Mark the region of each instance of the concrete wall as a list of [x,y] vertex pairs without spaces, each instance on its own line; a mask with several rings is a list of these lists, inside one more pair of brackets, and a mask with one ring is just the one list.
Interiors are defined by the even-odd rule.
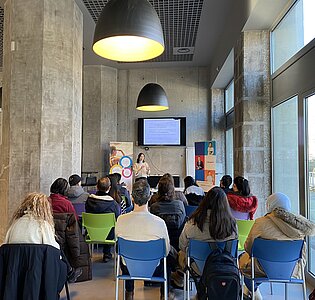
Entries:
[[[210,139],[210,89],[208,89],[209,79],[207,68],[184,68],[150,69],[118,70],[117,85],[115,85],[115,72],[110,68],[95,66],[84,66],[84,112],[83,135],[83,170],[90,168],[103,174],[108,172],[108,167],[102,164],[101,159],[108,160],[108,141],[128,141],[135,142],[134,157],[140,152],[146,152],[147,160],[151,167],[151,174],[162,174],[166,172],[173,174],[178,174],[183,178],[186,173],[185,147],[151,147],[147,152],[136,145],[137,137],[137,118],[144,117],[183,116],[187,118],[187,146],[193,146],[195,141],[202,141]],[[156,82],[164,88],[169,100],[170,109],[164,112],[143,112],[136,110],[137,97],[142,87],[149,82]],[[97,115],[104,115],[104,126],[100,124],[95,124],[94,120],[97,120]],[[117,104],[115,107],[115,93],[117,87]],[[101,73],[105,80],[100,80]],[[93,162],[95,156],[98,158]]]
[[82,168],[82,172],[98,172],[98,176],[104,175],[109,169],[109,142],[117,140],[117,69],[98,65],[100,66],[84,66],[83,95],[83,145]]
[[[82,95],[82,32],[83,22],[81,12],[73,1],[57,2],[53,0],[7,0],[5,4],[4,49],[3,80],[3,115],[2,142],[0,146],[0,240],[3,238],[9,218],[27,193],[33,191],[41,191],[49,194],[49,187],[54,179],[58,177],[67,177],[74,172],[81,173],[81,129],[82,111],[81,107]],[[11,49],[14,42],[14,50]]]

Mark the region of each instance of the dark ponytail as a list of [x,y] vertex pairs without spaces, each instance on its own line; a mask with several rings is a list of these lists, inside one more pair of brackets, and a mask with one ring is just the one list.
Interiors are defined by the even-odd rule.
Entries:
[[236,186],[241,195],[246,196],[250,195],[250,189],[249,185],[248,180],[243,177],[239,176],[234,178],[234,183]]

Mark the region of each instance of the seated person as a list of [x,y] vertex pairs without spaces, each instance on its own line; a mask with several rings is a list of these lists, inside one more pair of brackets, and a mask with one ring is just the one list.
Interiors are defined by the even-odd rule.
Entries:
[[78,220],[78,217],[74,208],[72,204],[68,199],[66,196],[69,186],[67,180],[63,178],[57,178],[53,183],[50,188],[50,194],[49,198],[51,202],[53,213],[73,213],[76,217]]
[[[179,239],[179,265],[184,270],[186,263],[186,251],[189,243],[189,239],[192,239],[209,242],[219,242],[236,239],[238,236],[236,221],[231,214],[226,195],[222,189],[218,187],[214,187],[209,190],[197,209],[194,212],[185,225]],[[199,270],[197,270],[200,275]]]
[[4,242],[9,244],[18,243],[47,244],[59,249],[61,248],[55,239],[55,234],[54,223],[50,204],[46,195],[39,193],[29,193],[14,214],[10,222],[10,226],[7,232]]
[[[248,219],[253,220],[253,218],[258,206],[258,201],[257,197],[251,194],[249,185],[248,180],[243,177],[239,176],[235,177],[233,185],[233,190],[227,193],[227,198],[233,214],[235,218],[240,219]],[[242,213],[249,213],[244,218]],[[242,214],[238,214],[239,211]]]
[[175,194],[174,186],[172,181],[169,178],[165,177],[160,179],[158,186],[158,201],[150,206],[150,211],[151,213],[160,217],[165,221],[170,239],[170,244],[178,251],[178,247],[179,237],[181,233],[184,223],[186,215],[184,206],[183,202],[176,199]]
[[[147,204],[150,197],[150,187],[146,180],[139,180],[134,183],[133,188],[132,195],[134,203],[134,210],[127,214],[122,215],[118,218],[115,229],[116,236],[129,240],[140,241],[146,241],[160,239],[165,239],[166,247],[166,252],[169,253],[170,249],[170,243],[166,225],[162,219],[152,214],[148,210],[148,206]],[[134,280],[127,280],[125,285],[126,291],[125,289],[126,300],[132,300],[134,297]],[[155,271],[155,275],[158,276],[163,272],[163,264],[160,264]],[[127,269],[123,262],[121,264],[121,269],[123,274],[129,274]],[[162,282],[160,291],[161,299],[164,298],[163,284]],[[173,299],[175,297],[169,293],[169,299]],[[168,275],[170,272],[168,267],[168,269]],[[168,284],[169,280],[170,276],[168,276]]]
[[126,201],[126,208],[127,210],[131,208],[132,207],[132,203],[129,191],[128,190],[120,181],[121,181],[121,174],[117,173],[114,173],[117,179],[117,186],[119,191],[122,197],[123,196],[124,196]]
[[189,205],[196,206],[200,205],[199,204],[202,200],[205,194],[204,193],[203,189],[196,184],[195,180],[191,176],[187,176],[184,180],[185,190],[184,188],[184,193],[187,199]]
[[110,174],[106,176],[110,179],[110,187],[109,194],[120,206],[121,210],[121,214],[125,214],[126,212],[126,203],[122,198],[120,192],[118,188],[118,184],[117,177],[115,174]]
[[229,175],[225,175],[221,178],[220,182],[220,186],[224,191],[226,194],[231,191],[230,186],[232,183],[232,177]]
[[81,182],[82,180],[80,176],[76,174],[74,174],[69,177],[69,183],[70,187],[67,191],[66,195],[71,202],[74,203],[85,203],[89,195],[88,193],[84,191],[81,185]]
[[[53,246],[59,250],[60,247],[55,238],[55,231],[51,205],[46,195],[41,193],[34,192],[27,195],[26,197],[14,213],[10,222],[10,226],[4,240],[4,244],[44,244]],[[61,262],[61,268],[65,274],[59,278],[65,277],[68,273],[68,280],[74,283],[81,274],[82,270],[73,270],[61,251],[62,260]]]
[[[110,187],[111,187],[110,183],[110,179],[107,177],[103,177],[98,180],[97,185],[97,191],[95,195],[91,194],[88,198],[86,202],[85,207],[87,213],[92,213],[96,214],[105,213],[115,213],[116,219],[120,215],[121,211],[120,205],[109,195]],[[107,263],[112,257],[111,250],[111,245],[103,245],[103,262]],[[108,236],[108,239],[114,239],[114,230],[111,230]]]
[[[183,192],[179,191],[175,191],[175,198],[183,202],[185,206],[188,205],[188,202]],[[150,207],[153,203],[157,202],[161,195],[160,196],[158,191],[156,194],[152,195],[150,201],[149,200],[149,205]],[[174,183],[174,179],[173,176],[169,173],[165,173],[160,179],[167,178],[172,181],[172,183],[175,187]]]
[[[247,277],[251,277],[251,260],[250,255],[253,243],[255,238],[260,238],[272,240],[295,240],[304,239],[306,236],[315,235],[315,224],[302,216],[291,213],[291,203],[289,198],[285,194],[277,192],[271,195],[267,198],[266,207],[267,213],[266,215],[255,220],[255,222],[249,234],[244,246],[246,252],[240,256],[239,263],[240,270],[245,276],[245,283],[248,289],[251,289],[251,282]],[[300,266],[296,267],[292,275],[295,278],[302,278],[302,272],[304,272],[304,267],[301,270]],[[255,270],[257,270],[257,276],[265,276],[264,272],[257,261],[255,259]],[[306,248],[304,245],[303,254],[303,261],[302,259],[303,267],[306,263]],[[255,293],[255,299],[262,299],[261,295],[257,286]]]

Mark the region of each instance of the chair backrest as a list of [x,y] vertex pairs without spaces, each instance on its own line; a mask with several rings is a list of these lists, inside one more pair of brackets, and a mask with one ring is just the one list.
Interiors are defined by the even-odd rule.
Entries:
[[249,214],[250,213],[245,212],[241,212],[234,210],[231,208],[230,207],[231,212],[235,219],[240,220],[248,220],[250,219]]
[[81,185],[88,186],[95,186],[97,183],[97,177],[95,176],[88,176],[90,177],[86,177],[86,179],[84,183],[84,184]]
[[302,251],[304,243],[304,240],[289,240],[285,241],[267,240],[259,238],[255,238],[254,242],[252,247],[251,256],[257,259],[269,279],[283,280],[287,280],[291,278],[294,268],[296,264],[302,257]]
[[187,205],[186,207],[185,205],[185,210],[187,218],[188,217],[190,217],[194,211],[199,207],[197,206]]
[[44,300],[59,299],[58,295],[62,289],[66,281],[66,265],[60,258],[60,250],[50,245],[40,244],[3,244],[0,248],[0,299],[10,299],[14,300],[25,299],[39,299]]
[[85,203],[72,203],[76,212],[78,216],[81,216],[84,211],[85,213]]
[[195,194],[196,193],[190,193],[185,195],[189,205],[196,206],[198,206],[202,200],[203,200],[204,196]]
[[82,226],[86,228],[89,237],[91,241],[98,241],[100,242],[105,241],[112,228],[114,228],[116,223],[115,215],[114,213],[96,214],[82,212]]
[[166,248],[164,239],[153,240],[147,241],[133,241],[118,237],[117,243],[118,245],[118,255],[123,257],[130,275],[131,277],[151,278],[156,268],[159,264],[162,258],[166,257]]
[[238,250],[244,250],[244,245],[250,231],[255,221],[253,220],[236,220],[238,228],[238,240],[239,238]]
[[[202,272],[203,269],[207,258],[212,251],[209,242],[202,241],[190,239],[189,242],[188,251],[187,256],[194,260],[197,265],[199,270]],[[237,258],[238,244],[238,240],[234,239],[232,243],[232,247],[231,254],[233,257]],[[224,249],[226,242],[217,242],[218,247],[222,249]]]

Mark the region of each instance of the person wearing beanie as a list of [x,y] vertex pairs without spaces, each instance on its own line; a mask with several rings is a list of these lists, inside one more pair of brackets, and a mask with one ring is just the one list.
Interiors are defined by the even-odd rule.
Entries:
[[[315,236],[315,224],[301,215],[296,215],[291,212],[291,202],[288,196],[280,192],[276,192],[268,197],[266,203],[266,215],[255,220],[255,222],[249,234],[244,246],[246,252],[239,257],[239,266],[241,271],[245,276],[245,283],[248,289],[251,290],[251,283],[250,279],[251,273],[251,260],[250,255],[253,243],[255,238],[259,238],[271,240],[302,240],[307,236]],[[304,269],[306,261],[306,245],[304,245],[302,259],[303,268],[300,264],[293,271],[292,278],[302,278],[302,273]],[[255,259],[255,273],[257,272],[256,276],[261,277],[265,277],[264,271]],[[261,295],[257,286],[255,293],[255,299],[262,299]]]
[[89,195],[88,193],[84,191],[83,187],[81,186],[81,182],[82,180],[80,176],[76,174],[74,174],[69,177],[69,184],[70,186],[67,192],[67,196],[69,200],[73,203],[85,203]]

